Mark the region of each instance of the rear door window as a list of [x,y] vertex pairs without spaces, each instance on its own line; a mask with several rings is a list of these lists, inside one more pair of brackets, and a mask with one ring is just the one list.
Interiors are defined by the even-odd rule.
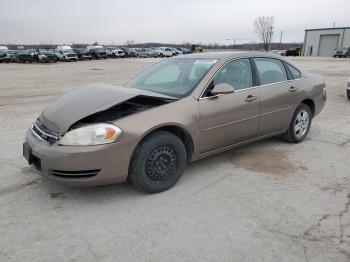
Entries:
[[287,73],[283,64],[280,60],[271,58],[255,58],[255,63],[257,68],[258,74],[260,80],[260,84],[263,85],[276,83],[286,81],[288,80]]

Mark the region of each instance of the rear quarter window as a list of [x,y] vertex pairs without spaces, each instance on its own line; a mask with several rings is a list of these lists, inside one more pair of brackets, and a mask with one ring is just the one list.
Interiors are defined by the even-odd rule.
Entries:
[[298,79],[301,78],[301,72],[293,66],[287,63],[286,64],[286,65],[288,69],[292,75],[294,79]]

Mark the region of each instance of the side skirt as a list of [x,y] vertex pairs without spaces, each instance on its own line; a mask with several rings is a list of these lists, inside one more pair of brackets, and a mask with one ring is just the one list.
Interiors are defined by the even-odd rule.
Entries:
[[272,137],[283,134],[285,132],[281,131],[277,131],[266,135],[260,136],[256,138],[251,139],[241,142],[231,145],[220,148],[203,153],[199,154],[195,154],[197,155],[193,157],[191,162],[197,160],[201,159],[220,153],[239,147],[245,145]]

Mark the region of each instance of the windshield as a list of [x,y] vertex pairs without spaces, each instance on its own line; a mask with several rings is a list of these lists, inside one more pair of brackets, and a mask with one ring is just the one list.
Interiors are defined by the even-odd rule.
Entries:
[[179,58],[171,59],[165,60],[145,71],[132,80],[126,85],[127,87],[140,89],[159,93],[178,98],[184,97],[190,94],[195,87],[208,71],[217,61],[213,59],[199,59]]

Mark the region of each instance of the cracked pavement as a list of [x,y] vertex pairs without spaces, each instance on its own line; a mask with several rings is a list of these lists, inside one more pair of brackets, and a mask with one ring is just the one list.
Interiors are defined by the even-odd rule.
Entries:
[[154,195],[147,195],[140,193],[127,184],[90,188],[69,188],[41,178],[30,169],[22,158],[21,153],[25,131],[45,106],[58,96],[80,85],[95,82],[121,84],[159,59],[116,59],[44,65],[38,64],[0,64],[0,121],[1,125],[0,138],[0,261],[205,261],[342,262],[350,262],[350,104],[345,95],[346,80],[350,75],[350,59],[314,58],[292,58],[295,62],[310,72],[321,73],[325,79],[328,87],[326,108],[313,122],[308,138],[302,143],[296,145],[286,143],[277,137],[246,146],[190,164],[177,185],[169,191]]

